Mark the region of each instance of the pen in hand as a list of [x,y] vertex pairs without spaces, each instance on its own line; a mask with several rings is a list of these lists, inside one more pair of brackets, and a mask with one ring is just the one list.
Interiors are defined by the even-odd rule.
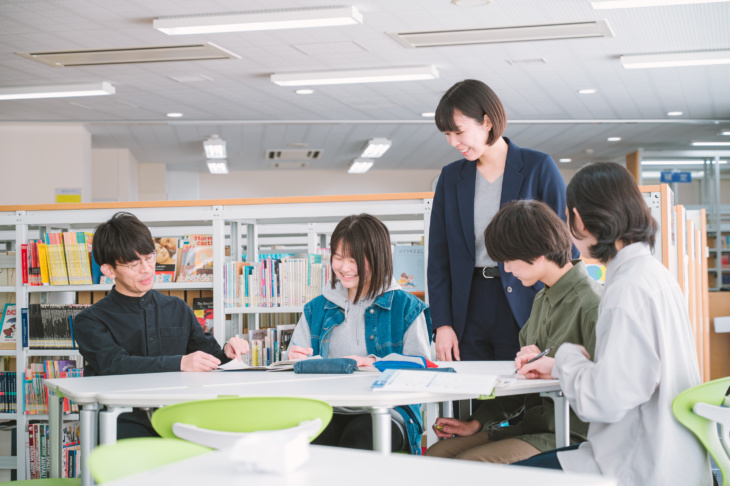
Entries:
[[[522,366],[529,364],[546,355],[554,348],[552,346],[547,348],[543,351],[531,359]],[[514,374],[517,374],[519,370],[515,370]]]

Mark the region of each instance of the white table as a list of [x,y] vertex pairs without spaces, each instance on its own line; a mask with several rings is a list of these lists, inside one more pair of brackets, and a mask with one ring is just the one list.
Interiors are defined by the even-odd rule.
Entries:
[[[376,373],[360,372],[350,375],[300,375],[289,372],[243,372],[189,373],[167,373],[60,379],[46,380],[47,387],[56,394],[70,398],[82,406],[80,417],[82,439],[81,450],[82,484],[91,485],[91,479],[85,461],[95,444],[99,426],[101,443],[113,443],[116,439],[116,422],[118,415],[135,407],[156,407],[192,400],[216,398],[222,396],[294,396],[320,399],[334,406],[367,407],[373,418],[374,446],[379,452],[390,452],[390,408],[415,403],[434,404],[445,401],[475,398],[475,394],[453,395],[429,393],[389,392],[372,392],[369,387],[376,377]],[[495,396],[543,392],[550,393],[556,402],[556,437],[559,445],[568,442],[568,407],[556,380],[532,380],[515,386],[499,387],[495,390]],[[60,474],[60,448],[61,426],[59,400],[49,400],[49,415],[51,422],[51,457],[57,458],[52,465],[52,478]],[[457,362],[442,364],[454,367],[459,373],[508,374],[514,371],[513,362]],[[432,408],[427,415],[432,419],[435,415]],[[107,411],[99,412],[101,406],[105,406]]]
[[616,480],[591,475],[573,474],[550,470],[445,459],[397,454],[383,455],[371,452],[320,446],[309,446],[310,458],[304,466],[286,475],[278,475],[240,470],[229,458],[227,451],[216,451],[104,484],[111,486],[136,486],[170,484],[178,486],[198,486],[202,484],[244,484],[248,486],[371,486],[375,484],[391,484],[424,486],[436,484],[470,484],[564,486],[616,486]]

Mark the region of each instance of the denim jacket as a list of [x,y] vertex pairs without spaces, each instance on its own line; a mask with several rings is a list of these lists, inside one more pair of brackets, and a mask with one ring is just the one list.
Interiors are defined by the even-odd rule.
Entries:
[[[391,353],[402,353],[404,336],[410,326],[423,311],[430,336],[431,324],[430,311],[427,305],[412,295],[402,290],[393,290],[379,295],[371,306],[365,309],[365,332],[367,352],[378,357],[383,357]],[[310,328],[312,353],[327,358],[329,350],[329,339],[333,328],[343,323],[345,319],[344,309],[321,295],[304,305],[304,316]],[[394,408],[404,419],[411,454],[420,454],[420,439],[423,432],[423,426],[419,404]]]

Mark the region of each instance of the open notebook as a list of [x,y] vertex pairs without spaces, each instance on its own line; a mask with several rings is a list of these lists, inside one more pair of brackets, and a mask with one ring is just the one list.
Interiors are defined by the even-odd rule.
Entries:
[[[252,366],[240,361],[234,359],[218,367],[217,371],[293,371],[295,363],[302,360],[284,360],[275,362],[267,366]],[[322,359],[320,355],[313,357],[304,359]]]

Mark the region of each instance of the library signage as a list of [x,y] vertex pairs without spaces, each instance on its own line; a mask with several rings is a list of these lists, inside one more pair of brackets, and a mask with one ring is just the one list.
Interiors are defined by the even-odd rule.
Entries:
[[661,183],[688,183],[692,182],[691,172],[687,171],[662,171],[661,174]]

